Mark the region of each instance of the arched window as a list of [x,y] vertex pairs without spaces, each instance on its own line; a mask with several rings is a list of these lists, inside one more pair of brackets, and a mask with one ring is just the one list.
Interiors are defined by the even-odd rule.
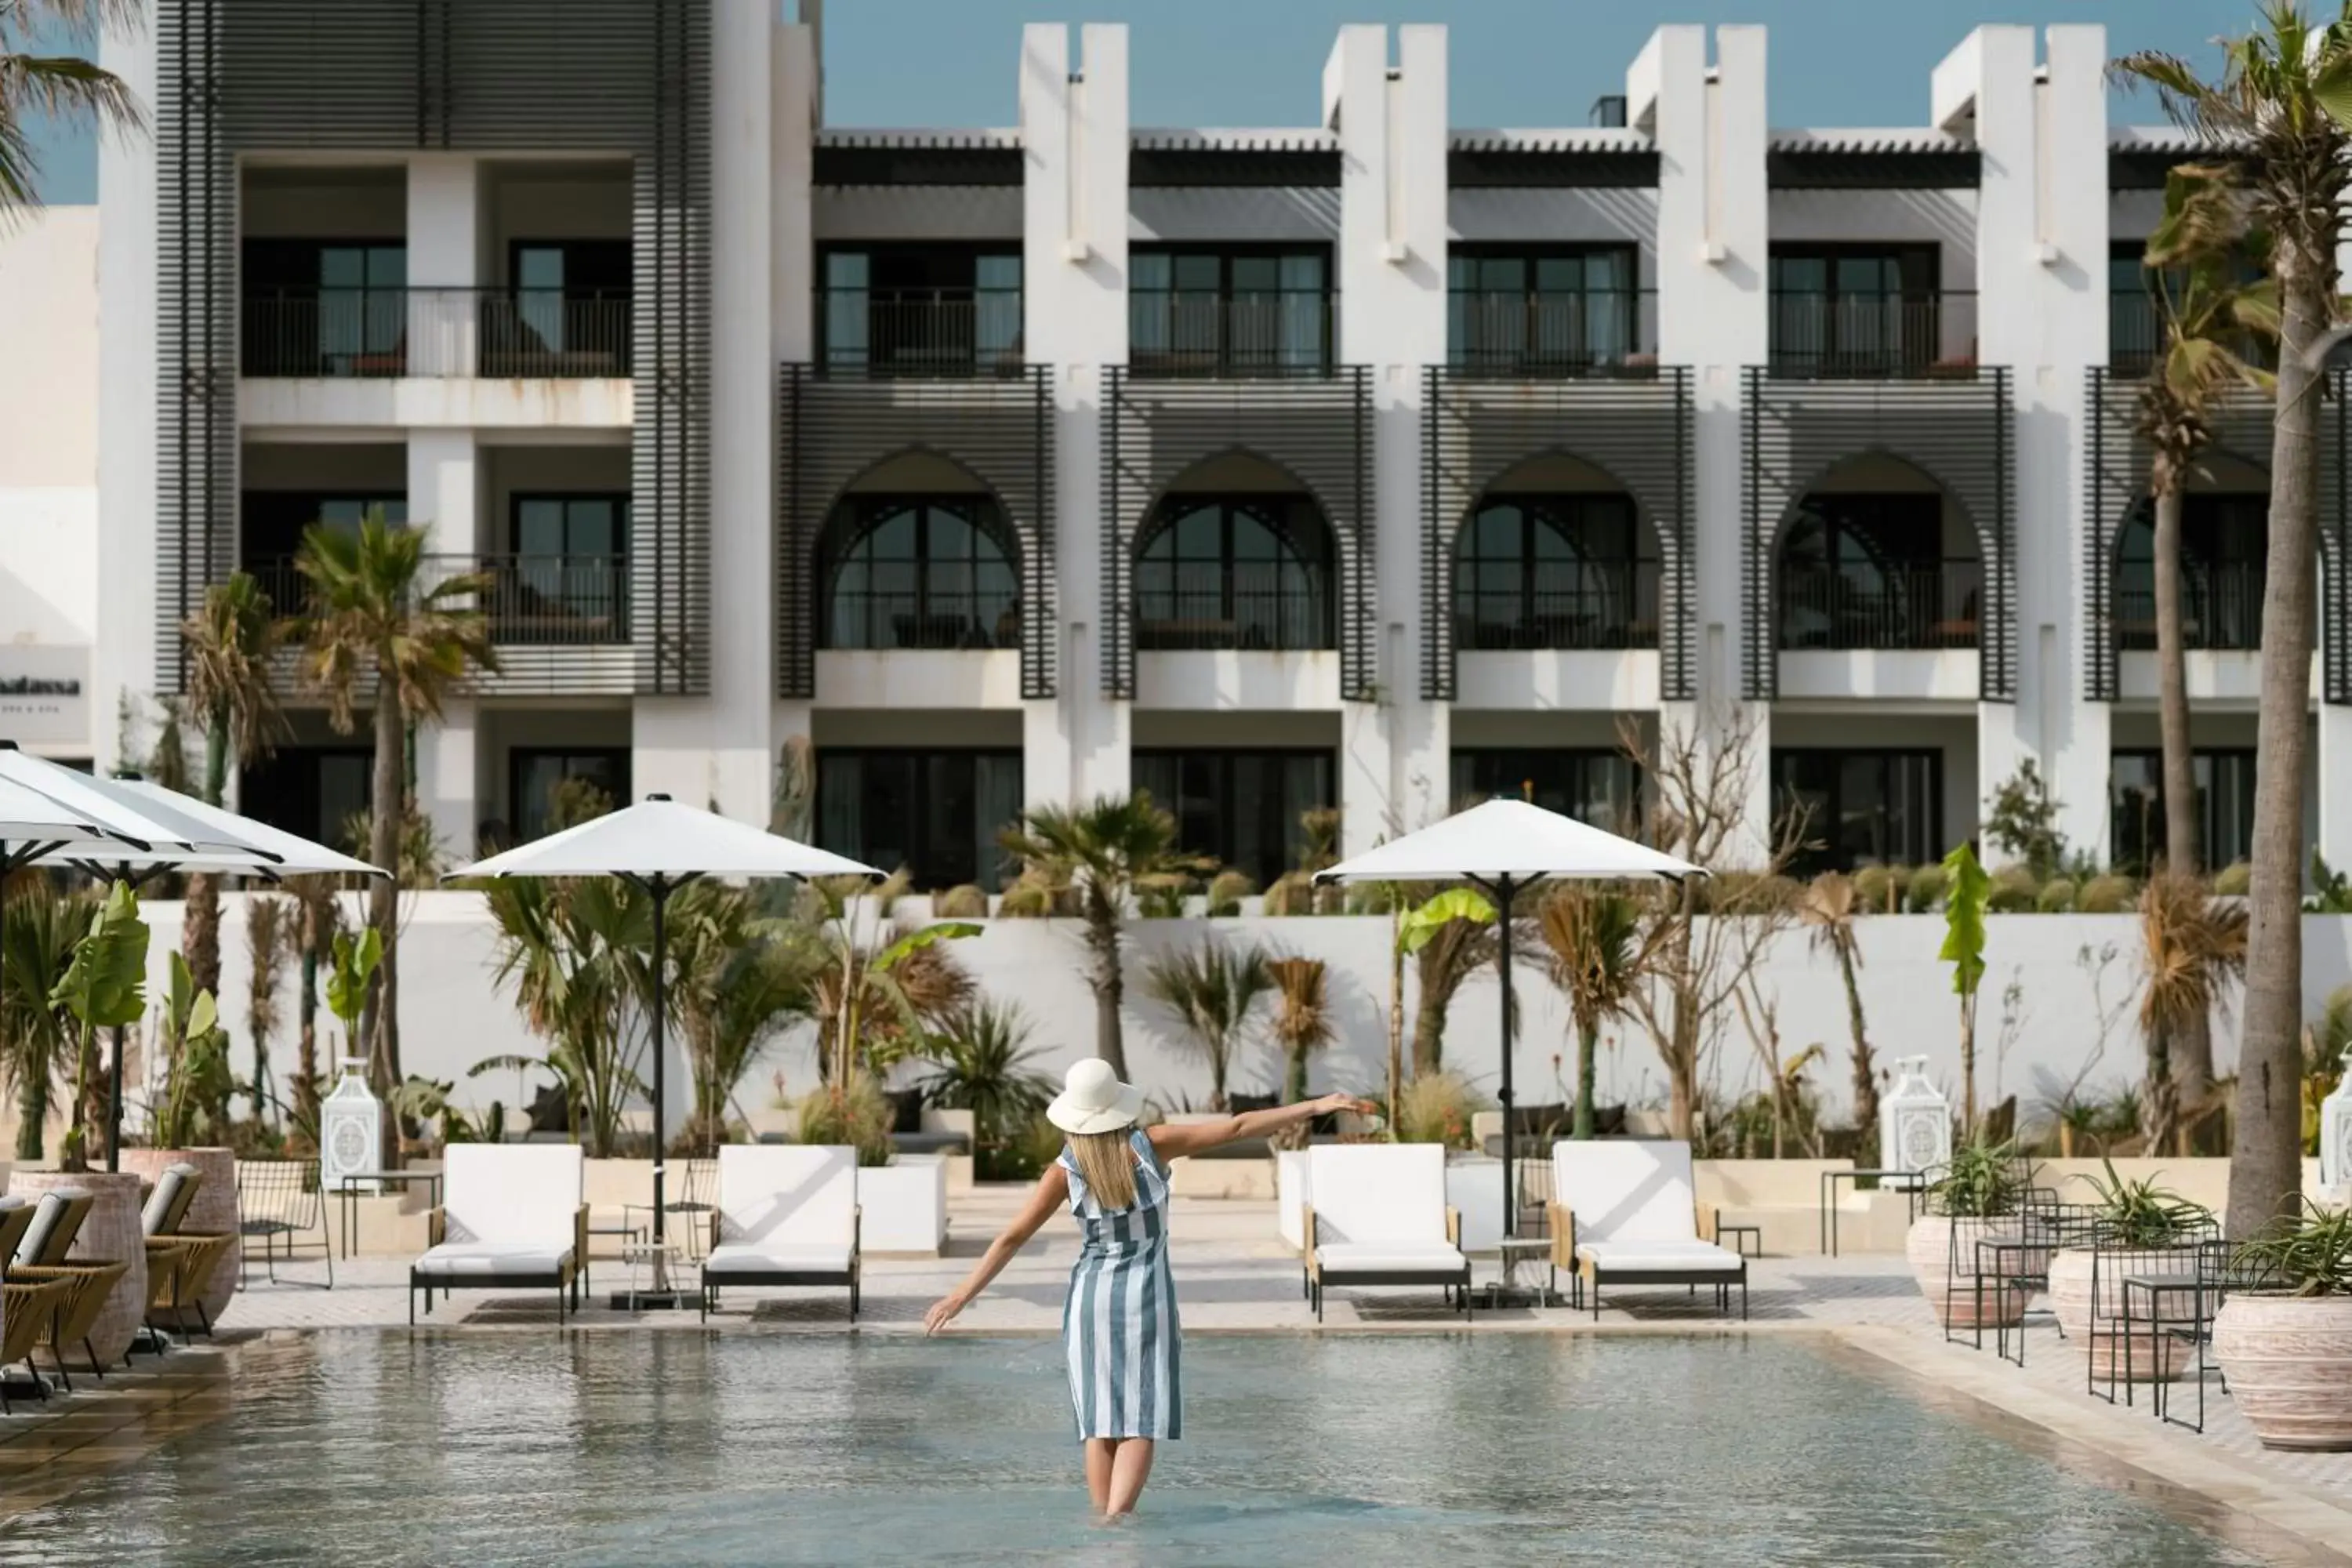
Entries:
[[1135,599],[1136,647],[1145,650],[1204,649],[1297,650],[1334,647],[1328,586],[1331,553],[1328,531],[1313,502],[1297,497],[1184,497],[1173,498],[1160,508],[1137,551]]
[[1938,491],[1817,492],[1807,496],[1780,545],[1777,564],[1779,647],[1795,649],[1926,649],[1977,647],[1981,612],[1982,568],[1978,559],[1949,551],[1944,498]]
[[1620,494],[1561,493],[1487,497],[1464,527],[1457,540],[1454,594],[1458,649],[1605,649],[1656,647],[1660,566],[1630,497]]
[[[2261,494],[2210,493],[2184,496],[2181,537],[2183,647],[2208,650],[2254,650],[2260,647],[2262,608],[2266,579],[2268,497]],[[2121,648],[2151,651],[2158,646],[2154,581],[2154,532],[2152,507],[2144,504],[2126,521],[2117,541],[2114,618]]]
[[1018,647],[1021,635],[1016,573],[999,510],[987,498],[959,497],[855,498],[843,503],[829,531],[822,647],[839,649],[958,649]]

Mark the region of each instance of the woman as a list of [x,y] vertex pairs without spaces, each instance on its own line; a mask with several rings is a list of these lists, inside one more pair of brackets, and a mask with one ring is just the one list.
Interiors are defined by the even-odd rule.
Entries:
[[1063,1322],[1071,1393],[1091,1501],[1097,1512],[1113,1518],[1130,1513],[1150,1473],[1155,1440],[1181,1436],[1181,1343],[1168,1245],[1168,1161],[1275,1131],[1318,1115],[1345,1110],[1370,1112],[1371,1105],[1344,1094],[1194,1125],[1137,1128],[1140,1097],[1098,1058],[1075,1063],[1046,1115],[1068,1138],[1061,1157],[1039,1180],[1024,1209],[992,1243],[965,1281],[929,1310],[926,1331],[939,1331],[984,1289],[1065,1200],[1082,1230],[1082,1247],[1071,1274]]

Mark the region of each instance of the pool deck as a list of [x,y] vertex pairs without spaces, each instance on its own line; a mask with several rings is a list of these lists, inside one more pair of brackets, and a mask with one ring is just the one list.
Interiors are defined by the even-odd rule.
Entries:
[[[2200,1436],[2086,1393],[2081,1358],[2040,1315],[2028,1331],[2025,1368],[1963,1344],[1947,1344],[1900,1256],[1767,1258],[1750,1263],[1750,1319],[1745,1325],[1671,1288],[1631,1290],[1593,1315],[1564,1307],[1478,1310],[1468,1332],[1679,1332],[1826,1333],[1862,1354],[2166,1483],[2184,1488],[2308,1545],[2317,1561],[2352,1562],[2352,1455],[2294,1455],[2263,1450],[2216,1382],[2208,1386],[2207,1430]],[[68,1491],[96,1468],[122,1464],[218,1415],[252,1363],[278,1361],[310,1331],[407,1327],[406,1260],[366,1258],[337,1261],[334,1289],[320,1290],[320,1265],[281,1266],[278,1284],[256,1275],[221,1319],[221,1346],[182,1350],[83,1392],[0,1420],[0,1518]],[[1173,1211],[1176,1266],[1185,1328],[1197,1332],[1295,1333],[1318,1330],[1301,1291],[1297,1257],[1278,1241],[1273,1203],[1179,1198]],[[916,1333],[927,1307],[960,1279],[1020,1202],[1017,1189],[984,1189],[951,1203],[948,1257],[866,1258],[859,1332]],[[1058,1215],[950,1331],[980,1334],[1055,1333],[1076,1231]],[[718,1332],[839,1332],[849,1326],[841,1290],[733,1290],[709,1327]],[[1323,1332],[1465,1331],[1464,1321],[1429,1290],[1379,1289],[1328,1293]],[[436,1331],[551,1332],[555,1317],[549,1294],[459,1293],[427,1320]],[[593,1299],[574,1320],[581,1331],[702,1331],[696,1311],[617,1312],[604,1303],[605,1292],[629,1282],[621,1265],[599,1261]]]

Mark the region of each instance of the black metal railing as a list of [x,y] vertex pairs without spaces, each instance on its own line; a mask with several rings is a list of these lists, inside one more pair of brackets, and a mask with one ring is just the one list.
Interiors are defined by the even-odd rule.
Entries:
[[1454,289],[1449,297],[1449,369],[1458,374],[1507,379],[1655,375],[1658,364],[1657,297],[1654,290],[1611,289],[1563,292]]
[[1775,291],[1770,298],[1770,374],[1780,378],[1907,378],[1974,377],[1977,368],[1977,300],[1974,292],[1951,291],[1835,293],[1807,291]]
[[1136,377],[1319,377],[1331,374],[1337,306],[1331,294],[1305,290],[1243,296],[1175,290],[1149,290],[1129,292],[1129,372]]
[[352,378],[587,378],[628,376],[632,368],[634,317],[630,292],[526,288],[353,288],[269,289],[247,295],[242,310],[240,374],[251,377]]
[[1779,645],[1783,649],[1925,649],[1976,647],[1979,644],[1983,605],[1982,563],[1971,558],[1887,568],[1847,567],[1782,568],[1777,575]]
[[851,650],[978,650],[1021,647],[1021,608],[1018,597],[1010,592],[977,589],[959,590],[933,585],[920,592],[836,588],[827,600],[820,648]]
[[915,289],[833,289],[817,291],[818,364],[824,374],[837,376],[935,378],[1021,374],[1024,368],[1022,289],[966,288]]
[[[627,643],[630,639],[630,562],[626,555],[505,553],[486,555],[431,554],[424,558],[426,583],[438,584],[464,574],[480,574],[487,582],[472,605],[488,617],[492,643],[504,646],[594,646]],[[279,615],[300,615],[309,604],[309,585],[290,557],[275,557],[247,563],[243,569],[258,581]]]
[[[2213,563],[2191,560],[2182,562],[2181,620],[2182,647],[2191,650],[2258,651],[2267,569],[2261,562]],[[2149,652],[2158,646],[2152,569],[2142,568],[2116,587],[2115,620],[2119,648]]]
[[1334,648],[1331,598],[1319,584],[1301,583],[1297,568],[1240,564],[1226,566],[1180,567],[1174,585],[1147,584],[1137,592],[1134,605],[1135,647],[1141,651],[1218,650],[1285,651]]
[[[2157,366],[2165,350],[2167,334],[2163,316],[2155,299],[2145,290],[2111,293],[2109,300],[2110,328],[2109,371],[2117,377],[2142,378]],[[2266,370],[2276,370],[2276,340],[2252,331],[2239,331],[2222,334],[2221,341],[2236,356],[2250,364]]]
[[1454,619],[1457,650],[1611,650],[1656,647],[1662,569],[1655,560],[1541,563],[1532,574],[1530,589],[1487,593],[1457,584]]

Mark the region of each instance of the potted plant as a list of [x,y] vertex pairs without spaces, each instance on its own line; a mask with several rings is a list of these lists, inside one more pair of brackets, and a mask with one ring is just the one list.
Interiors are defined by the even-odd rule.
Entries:
[[[233,1087],[227,1031],[220,1025],[214,994],[196,985],[191,967],[178,952],[168,954],[168,984],[157,1023],[165,1078],[151,1115],[152,1147],[122,1149],[120,1165],[151,1188],[174,1165],[185,1164],[198,1172],[199,1183],[182,1230],[193,1235],[236,1236],[239,1224],[234,1152],[227,1145],[231,1131],[223,1112]],[[235,1250],[223,1250],[213,1261],[208,1277],[193,1282],[206,1321],[215,1320],[227,1306],[238,1280]]]
[[2303,1213],[2240,1247],[2232,1262],[2235,1271],[2263,1280],[2263,1288],[2232,1290],[2223,1302],[2213,1325],[2213,1348],[2237,1405],[2265,1447],[2323,1451],[2352,1449],[2352,1210],[2321,1208],[2305,1200]]
[[2135,1332],[2128,1346],[2112,1333],[2092,1334],[2095,1323],[2122,1317],[2121,1279],[2126,1272],[2193,1272],[2193,1258],[2160,1259],[2147,1255],[2186,1249],[2212,1228],[2211,1211],[2160,1187],[2156,1179],[2125,1180],[2107,1160],[2105,1178],[2088,1178],[2097,1196],[2084,1245],[2064,1247],[2053,1257],[2048,1272],[2050,1296],[2058,1324],[2069,1340],[2087,1345],[2094,1379],[2171,1380],[2189,1364],[2185,1346],[2170,1335]]
[[1956,1148],[1949,1162],[1927,1187],[1927,1212],[1911,1226],[1906,1239],[1906,1256],[1915,1277],[1940,1324],[1947,1328],[1973,1329],[2014,1326],[2022,1320],[2027,1294],[2002,1282],[1977,1285],[1975,1242],[1999,1233],[2000,1223],[2018,1215],[2027,1185],[2011,1145],[1971,1142]]

